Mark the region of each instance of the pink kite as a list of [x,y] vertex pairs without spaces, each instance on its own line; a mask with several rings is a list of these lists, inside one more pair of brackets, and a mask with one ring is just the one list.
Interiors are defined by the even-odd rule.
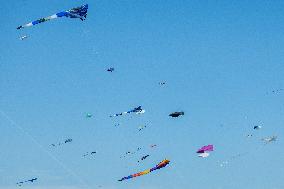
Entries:
[[207,151],[213,151],[213,145],[209,144],[211,145],[204,146],[197,151],[196,153],[205,153]]

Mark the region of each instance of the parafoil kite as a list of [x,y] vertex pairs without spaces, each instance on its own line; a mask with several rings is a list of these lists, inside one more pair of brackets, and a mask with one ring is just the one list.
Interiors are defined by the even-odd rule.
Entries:
[[38,24],[54,19],[62,17],[77,18],[81,19],[82,21],[86,19],[88,8],[88,4],[86,4],[79,7],[73,8],[69,10],[60,12],[50,16],[43,18],[41,18],[32,22],[22,25],[18,26],[17,29],[19,29],[32,26]]
[[147,174],[158,169],[160,169],[168,165],[170,161],[170,160],[165,159],[165,160],[162,161],[154,167],[150,169],[148,169],[144,171],[134,174],[130,175],[126,177],[124,177],[118,180],[119,181],[121,181],[129,179],[140,176]]

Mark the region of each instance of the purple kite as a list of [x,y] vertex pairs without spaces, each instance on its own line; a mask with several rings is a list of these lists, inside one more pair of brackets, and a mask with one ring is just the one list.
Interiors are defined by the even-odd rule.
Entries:
[[204,146],[197,151],[196,153],[204,153],[208,151],[213,151],[213,145],[209,144],[211,145]]

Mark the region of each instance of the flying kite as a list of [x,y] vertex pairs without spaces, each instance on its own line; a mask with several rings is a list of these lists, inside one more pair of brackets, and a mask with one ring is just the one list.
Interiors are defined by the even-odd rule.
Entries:
[[169,115],[169,116],[174,117],[178,117],[185,114],[184,113],[183,111],[180,112],[174,112],[170,114]]
[[204,146],[197,150],[199,151],[195,152],[199,154],[198,156],[204,158],[208,157],[210,154],[209,155],[208,151],[213,151],[213,145],[209,144],[211,145]]
[[254,126],[254,130],[258,130],[262,128],[261,126]]
[[113,72],[114,70],[114,68],[112,67],[110,68],[108,68],[107,71],[109,72]]
[[32,183],[37,180],[37,178],[34,178],[27,180],[16,183],[18,186],[23,186],[21,185],[27,182],[31,182]]
[[87,113],[86,116],[86,118],[91,118],[93,115],[91,113]]
[[58,146],[59,146],[65,143],[66,144],[67,143],[73,142],[72,141],[72,139],[68,138],[70,139],[66,139],[64,142],[64,143],[60,142],[57,144],[51,144],[53,147]]
[[17,29],[19,29],[32,26],[38,24],[54,19],[62,17],[74,18],[78,18],[82,20],[82,21],[86,19],[88,8],[88,4],[86,4],[79,7],[73,8],[69,10],[63,11],[52,15],[44,18],[41,18],[32,22],[22,25],[18,26]]
[[143,126],[139,126],[138,130],[139,128],[139,132],[140,131],[144,129],[145,127],[146,129],[146,125],[141,125]]
[[167,83],[165,82],[159,82],[159,85],[165,85]]
[[139,106],[135,108],[126,112],[118,113],[119,114],[110,115],[110,117],[115,117],[120,116],[126,114],[134,113],[138,114],[142,114],[145,113],[145,110],[140,107],[142,106]]
[[170,161],[170,160],[165,159],[165,160],[162,161],[154,167],[150,169],[148,169],[144,171],[130,175],[126,177],[124,177],[118,180],[119,181],[121,181],[129,179],[140,176],[147,174],[158,169],[160,169],[168,165]]
[[146,159],[146,158],[150,156],[151,155],[144,155],[146,156],[142,156],[141,159],[137,161],[140,162],[140,160],[142,161]]
[[18,39],[23,40],[29,37],[27,35],[23,35],[25,36],[22,36]]
[[156,144],[149,145],[151,146],[149,147],[153,148],[157,146]]
[[267,144],[271,142],[273,142],[277,140],[277,136],[269,136],[271,137],[262,138],[262,141],[266,142],[264,143]]
[[125,155],[120,157],[120,158],[125,157],[128,155],[133,154],[134,154],[142,149],[139,147],[138,147],[136,151],[131,151],[133,152],[129,151],[125,153]]
[[93,155],[97,153],[96,151],[92,151],[91,153],[87,152],[82,156],[85,157],[90,155]]

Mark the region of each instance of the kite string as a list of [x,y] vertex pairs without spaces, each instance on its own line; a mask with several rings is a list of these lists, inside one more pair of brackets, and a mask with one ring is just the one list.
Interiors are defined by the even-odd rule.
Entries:
[[82,179],[73,171],[65,165],[55,156],[50,152],[43,147],[36,139],[23,128],[20,126],[5,113],[1,110],[0,111],[1,115],[9,121],[12,126],[20,131],[25,135],[29,137],[33,143],[34,143],[44,152],[52,159],[60,165],[60,167],[64,169],[67,172],[74,177],[83,185],[88,188],[90,188],[90,186]]

